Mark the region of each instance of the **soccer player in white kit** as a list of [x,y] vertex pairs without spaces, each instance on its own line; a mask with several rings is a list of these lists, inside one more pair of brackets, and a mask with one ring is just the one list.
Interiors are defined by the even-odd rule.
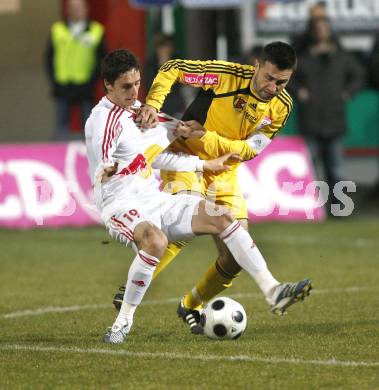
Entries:
[[[125,244],[131,243],[136,255],[129,269],[123,302],[119,313],[111,328],[104,335],[104,342],[115,344],[124,342],[132,326],[134,313],[151,282],[153,273],[169,242],[181,239],[189,239],[196,235],[205,234],[217,234],[224,242],[240,266],[250,274],[258,285],[270,305],[282,307],[309,294],[309,291],[290,291],[287,283],[281,284],[272,276],[263,257],[250,236],[232,216],[228,210],[201,198],[189,195],[173,195],[160,191],[158,182],[152,173],[152,163],[155,158],[156,167],[168,166],[176,170],[191,170],[201,169],[206,165],[194,156],[176,156],[168,152],[158,155],[179,135],[176,121],[163,115],[159,116],[165,125],[143,132],[134,122],[140,79],[138,59],[128,50],[116,50],[105,57],[102,66],[102,73],[106,94],[94,108],[86,124],[85,129],[87,152],[97,207],[100,211],[104,223],[113,238]],[[213,167],[208,165],[209,169],[220,167],[228,156],[216,162]]]

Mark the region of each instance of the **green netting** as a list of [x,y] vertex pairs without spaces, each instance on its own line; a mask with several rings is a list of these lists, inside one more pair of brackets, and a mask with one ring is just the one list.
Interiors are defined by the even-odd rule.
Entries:
[[[375,90],[365,89],[359,93],[346,105],[348,125],[348,131],[345,138],[345,146],[350,147],[357,147],[370,148],[379,146],[379,94]],[[281,135],[292,135],[298,133],[297,114],[297,105],[295,103],[293,112],[286,125],[281,131]]]

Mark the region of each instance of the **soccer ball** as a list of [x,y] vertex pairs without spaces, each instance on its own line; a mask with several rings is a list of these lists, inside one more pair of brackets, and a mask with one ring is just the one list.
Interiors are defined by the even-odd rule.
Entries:
[[212,339],[224,340],[225,339],[236,339],[240,337],[246,329],[247,321],[247,317],[244,309],[241,304],[230,298],[226,297],[217,297],[210,301],[205,307],[201,313],[200,322],[204,330],[205,335]]

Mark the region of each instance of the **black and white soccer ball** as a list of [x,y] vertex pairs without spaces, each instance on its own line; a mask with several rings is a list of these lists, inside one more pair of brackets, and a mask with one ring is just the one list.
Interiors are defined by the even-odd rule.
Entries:
[[244,333],[247,323],[247,318],[245,310],[239,302],[227,297],[217,297],[212,300],[206,305],[201,314],[200,322],[204,330],[204,334],[210,338],[219,340],[230,339],[237,339]]

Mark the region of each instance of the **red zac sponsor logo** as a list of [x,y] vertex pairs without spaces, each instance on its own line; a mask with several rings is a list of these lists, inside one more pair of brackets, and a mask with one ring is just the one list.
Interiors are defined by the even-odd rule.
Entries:
[[132,283],[140,287],[145,287],[145,282],[142,280],[132,280]]
[[233,107],[238,111],[242,111],[244,108],[246,104],[246,101],[242,98],[238,96],[237,95],[234,99],[233,103]]
[[219,83],[219,75],[215,74],[208,73],[202,74],[184,73],[184,81],[189,84],[211,85],[218,85]]

